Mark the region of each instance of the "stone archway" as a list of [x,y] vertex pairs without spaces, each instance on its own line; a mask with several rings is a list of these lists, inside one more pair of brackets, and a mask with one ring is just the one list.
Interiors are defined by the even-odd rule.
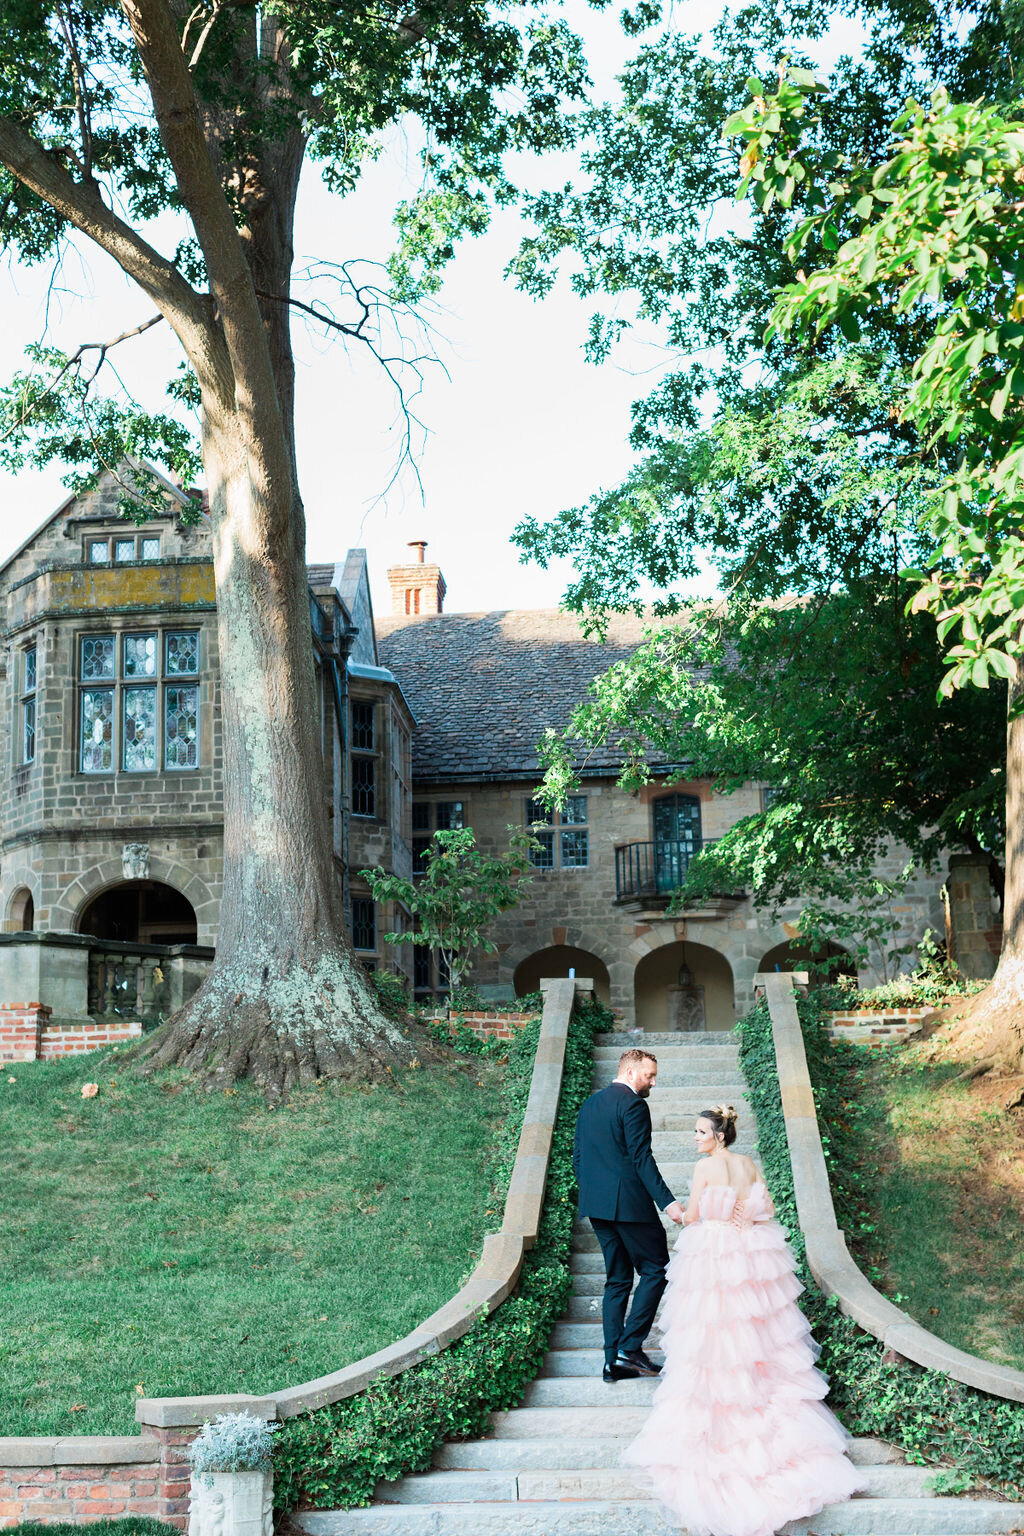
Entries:
[[87,900],[76,918],[76,930],[104,941],[167,944],[196,943],[198,931],[196,913],[188,899],[174,887],[161,881],[147,879],[115,882]]
[[[829,942],[817,949],[798,941],[787,941],[776,945],[763,955],[758,968],[759,972],[789,972],[807,970],[812,965],[827,964],[827,980],[834,980],[839,976],[848,976],[856,980],[858,974],[856,961],[839,945]],[[812,979],[815,974],[821,976],[821,972],[811,971]]]
[[31,890],[25,885],[14,891],[8,903],[4,926],[6,932],[25,932],[34,930],[34,899]]
[[[199,875],[180,862],[169,857],[153,854],[148,859],[147,879],[169,886],[184,897],[192,908],[198,931],[198,942],[203,945],[215,947],[219,923],[220,903],[219,888],[213,888]],[[126,883],[123,857],[103,859],[82,872],[62,893],[51,914],[51,927],[81,932],[81,916],[92,900],[107,890]]]
[[573,945],[561,944],[546,947],[522,959],[514,971],[513,984],[516,995],[521,996],[536,991],[542,978],[568,977],[570,970],[574,970],[576,976],[593,980],[596,999],[606,1005],[610,1005],[610,979],[607,967],[599,957],[591,952]]
[[637,1027],[648,1033],[679,1030],[725,1031],[735,1024],[735,993],[732,967],[724,954],[698,942],[678,940],[652,949],[639,960],[634,973],[634,995]]

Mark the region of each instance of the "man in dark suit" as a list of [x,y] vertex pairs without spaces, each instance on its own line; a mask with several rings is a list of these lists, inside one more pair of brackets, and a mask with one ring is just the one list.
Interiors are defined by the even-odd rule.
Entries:
[[[659,1375],[659,1368],[642,1350],[666,1284],[667,1242],[657,1211],[662,1210],[676,1223],[681,1225],[684,1212],[660,1174],[651,1149],[651,1118],[646,1100],[657,1079],[657,1058],[636,1047],[622,1053],[614,1082],[589,1097],[579,1111],[574,1140],[574,1168],[579,1189],[579,1214],[589,1218],[603,1253],[606,1275],[603,1300],[604,1380],[608,1382],[645,1375]],[[635,1273],[640,1277],[628,1319],[625,1315]]]

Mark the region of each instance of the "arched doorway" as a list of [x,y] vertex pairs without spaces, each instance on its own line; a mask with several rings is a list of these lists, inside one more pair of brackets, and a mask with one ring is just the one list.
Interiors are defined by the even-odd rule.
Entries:
[[[817,949],[800,942],[784,942],[769,950],[762,958],[758,968],[760,972],[788,972],[809,970],[812,979],[816,976],[824,976],[832,982],[839,976],[857,977],[857,965],[850,955],[838,945],[830,942]],[[810,970],[811,965],[821,966],[827,962],[827,972]]]
[[8,904],[5,928],[7,932],[28,932],[34,930],[34,901],[31,891],[26,887],[20,887],[13,894]]
[[77,920],[77,930],[101,940],[162,944],[197,943],[197,922],[194,910],[186,898],[171,886],[154,880],[121,882],[100,893],[83,908]]
[[541,978],[567,977],[571,968],[576,976],[593,980],[597,999],[606,1005],[610,1005],[610,980],[607,968],[595,954],[572,946],[560,945],[546,948],[524,959],[515,970],[513,982],[516,995],[521,996],[537,991]]
[[679,941],[649,952],[638,964],[634,974],[634,994],[637,1026],[646,1032],[678,1031],[682,1032],[728,1030],[735,1024],[734,986],[731,967],[724,956],[705,945]]

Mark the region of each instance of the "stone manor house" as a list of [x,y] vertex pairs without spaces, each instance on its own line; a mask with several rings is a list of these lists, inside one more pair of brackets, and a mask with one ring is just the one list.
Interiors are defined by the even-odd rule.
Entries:
[[[541,822],[534,880],[524,901],[496,924],[497,954],[481,957],[474,977],[484,996],[509,998],[573,967],[631,1023],[647,1030],[728,1028],[752,1001],[754,974],[807,959],[792,943],[798,909],[771,916],[738,891],[676,917],[666,916],[669,895],[693,854],[761,804],[766,786],[753,782],[725,798],[701,780],[666,783],[669,767],[640,795],[617,789],[614,752],[591,753],[567,808],[549,818],[533,798],[540,774],[534,745],[548,725],[560,729],[592,678],[641,641],[640,621],[619,618],[603,646],[583,638],[574,618],[554,610],[448,613],[444,578],[419,542],[410,561],[389,569],[393,612],[374,618],[364,551],[309,568],[310,630],[320,698],[325,793],[330,807],[334,855],[354,947],[366,966],[401,970],[422,1000],[446,991],[434,957],[420,946],[385,946],[382,934],[408,927],[408,914],[375,906],[358,871],[372,865],[412,873],[435,829],[472,826],[483,847],[504,847],[509,827]],[[118,487],[109,476],[93,492],[67,501],[0,568],[4,608],[0,722],[0,1012],[35,1034],[33,1055],[80,1047],[103,1024],[172,1011],[199,984],[217,941],[222,864],[221,775],[215,590],[208,529],[182,521],[195,497],[166,482],[166,514],[137,528],[118,516]],[[938,879],[921,878],[896,908],[902,942],[945,929],[965,970],[991,975],[994,938],[987,876],[968,859],[954,856],[945,909]]]

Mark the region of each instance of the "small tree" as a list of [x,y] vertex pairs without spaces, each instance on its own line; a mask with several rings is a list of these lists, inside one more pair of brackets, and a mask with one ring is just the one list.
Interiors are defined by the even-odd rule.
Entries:
[[396,900],[408,908],[417,926],[412,933],[386,933],[385,942],[396,945],[410,942],[438,951],[453,994],[461,986],[472,967],[472,951],[479,950],[492,954],[497,946],[483,934],[495,917],[517,905],[531,877],[530,852],[539,845],[531,833],[509,827],[509,851],[488,858],[477,846],[473,829],[436,831],[424,854],[424,873],[414,881],[376,869],[362,871],[376,901]]

